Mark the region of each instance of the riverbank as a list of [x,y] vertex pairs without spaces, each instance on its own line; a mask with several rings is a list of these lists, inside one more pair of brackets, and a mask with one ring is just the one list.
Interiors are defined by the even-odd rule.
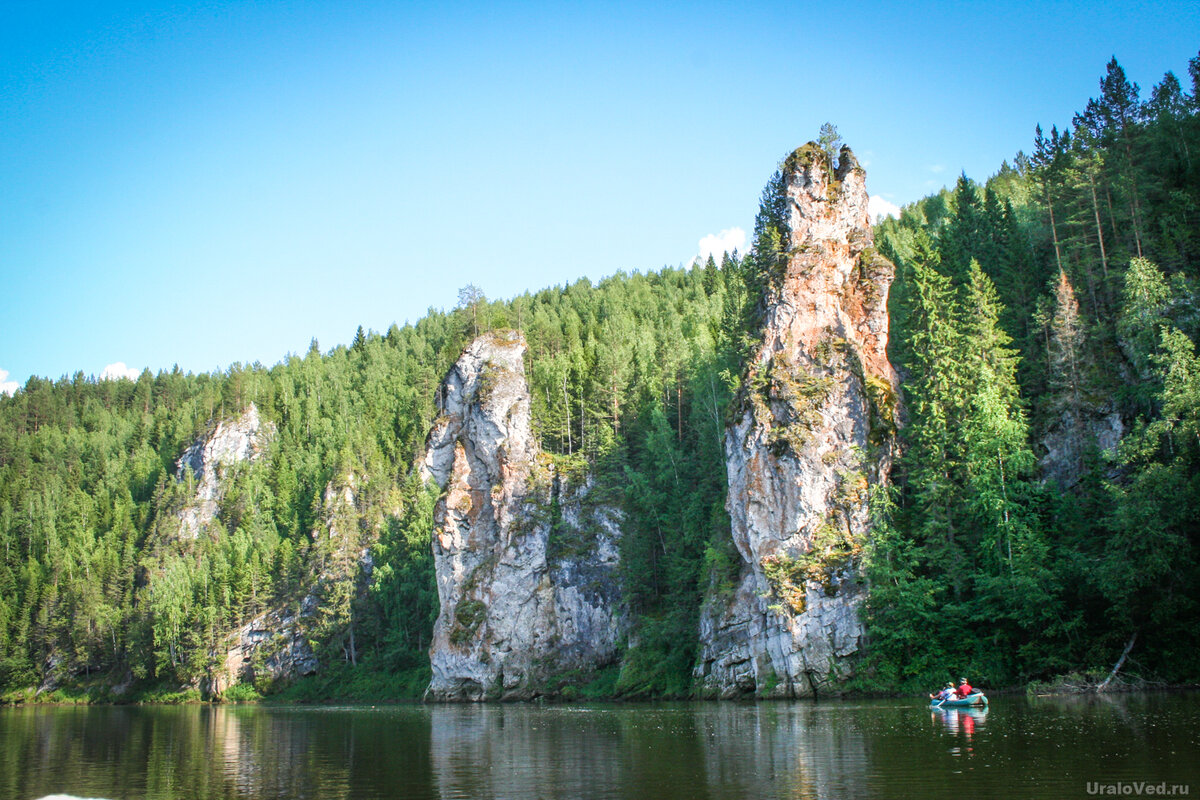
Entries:
[[[428,670],[413,670],[397,674],[369,673],[335,670],[329,674],[308,677],[264,694],[248,684],[238,684],[218,696],[210,696],[193,687],[135,686],[118,691],[97,681],[88,685],[65,686],[39,691],[33,687],[0,693],[0,706],[139,705],[211,705],[236,704],[287,705],[361,705],[421,703],[429,678]],[[984,688],[989,697],[1041,697],[1124,694],[1146,692],[1200,691],[1200,683],[1171,684],[1130,677],[1111,682],[1102,693],[1096,689],[1104,676],[1075,672],[1044,681],[1018,686]],[[533,702],[548,703],[594,702],[715,701],[719,698],[700,696],[630,696],[616,693],[617,670],[602,670],[588,682],[571,683],[567,675],[544,687]],[[855,690],[825,695],[820,700],[899,700],[925,697],[921,692]],[[768,698],[746,697],[733,702],[757,702]],[[486,702],[505,702],[499,696]]]
[[[410,686],[381,681],[376,684],[360,684],[353,687],[332,687],[323,685],[295,685],[275,693],[261,694],[251,686],[239,685],[217,697],[205,696],[196,688],[147,688],[119,693],[74,687],[38,692],[32,689],[7,692],[0,697],[0,706],[131,705],[379,705],[421,703],[425,693],[425,683],[417,690]],[[1200,691],[1200,684],[1160,684],[1150,681],[1127,681],[1099,693],[1091,687],[1076,684],[1065,677],[1059,681],[985,690],[989,697],[1029,697],[1033,698],[1107,696],[1118,694]],[[576,690],[554,694],[543,694],[528,700],[489,699],[484,703],[533,704],[680,702],[750,703],[777,702],[776,698],[749,697],[727,700],[710,697],[630,697],[612,693]],[[844,702],[859,700],[924,700],[924,694],[907,692],[848,692],[816,698]]]
[[393,673],[336,665],[317,675],[305,677],[285,685],[267,685],[259,687],[249,684],[236,684],[217,696],[205,694],[198,687],[145,683],[115,684],[112,680],[101,677],[85,682],[40,689],[32,686],[0,693],[0,706],[39,705],[173,705],[239,703],[268,703],[297,704],[340,703],[363,704],[420,701],[431,677],[428,666]]

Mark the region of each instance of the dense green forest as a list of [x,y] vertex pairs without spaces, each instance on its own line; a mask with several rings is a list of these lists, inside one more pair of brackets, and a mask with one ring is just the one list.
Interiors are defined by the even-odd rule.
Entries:
[[902,372],[908,418],[894,494],[876,499],[879,526],[868,566],[871,685],[910,689],[945,668],[966,670],[991,684],[1027,682],[1077,670],[1104,672],[1133,641],[1128,669],[1150,680],[1191,681],[1200,676],[1196,622],[1200,589],[1196,548],[1200,525],[1200,367],[1195,348],[1200,325],[1196,279],[1200,274],[1200,119],[1200,61],[1190,61],[1191,95],[1170,73],[1143,99],[1115,59],[1109,63],[1098,93],[1066,130],[1036,128],[1032,154],[1021,154],[981,185],[962,175],[954,189],[922,200],[877,227],[878,245],[898,265],[891,305],[893,362]]
[[[528,374],[538,432],[546,451],[599,464],[600,490],[619,492],[632,520],[624,540],[627,595],[648,633],[630,662],[646,663],[646,674],[628,670],[628,691],[685,690],[694,644],[706,544],[724,529],[722,436],[731,370],[727,319],[739,319],[746,296],[737,259],[724,266],[615,276],[593,286],[587,280],[493,304],[469,286],[459,308],[380,335],[358,331],[351,346],[321,354],[318,345],[271,368],[236,365],[223,375],[143,374],[137,381],[35,380],[0,405],[0,530],[6,556],[0,569],[0,682],[11,688],[40,684],[52,672],[120,680],[124,673],[151,687],[196,683],[216,667],[218,637],[272,605],[295,602],[315,583],[324,608],[306,632],[339,681],[375,675],[375,689],[418,695],[428,677],[428,647],[436,606],[430,545],[432,500],[412,474],[434,414],[435,389],[466,343],[484,328],[521,326],[529,343]],[[252,402],[278,429],[264,458],[237,469],[211,533],[187,544],[178,540],[176,515],[191,487],[176,478],[176,459],[197,436]],[[317,533],[327,486],[350,475],[362,476],[366,506],[401,510],[375,522],[370,585],[328,577],[332,543]],[[670,651],[670,676],[660,674],[663,651]]]
[[[545,451],[592,465],[599,491],[625,509],[621,577],[637,635],[608,689],[623,696],[689,695],[701,598],[708,585],[726,579],[737,556],[729,539],[722,440],[728,407],[759,324],[760,299],[781,264],[783,228],[777,174],[764,191],[752,251],[688,269],[623,274],[492,302],[467,286],[456,308],[380,334],[359,329],[351,345],[322,352],[318,344],[271,367],[238,364],[219,374],[144,373],[136,380],[32,379],[0,408],[0,689],[14,694],[55,681],[74,686],[129,684],[149,692],[204,685],[222,636],[266,609],[297,604],[311,590],[322,600],[306,631],[324,668],[296,686],[256,685],[255,692],[382,697],[418,695],[428,677],[428,645],[437,604],[430,547],[432,499],[413,474],[434,414],[435,388],[467,342],[485,328],[520,327],[528,340],[527,370],[538,434]],[[1200,270],[1200,55],[1189,64],[1190,92],[1170,73],[1144,98],[1113,60],[1092,99],[1065,130],[1037,128],[1031,149],[981,184],[962,176],[954,190],[926,198],[876,228],[877,244],[898,266],[891,299],[891,358],[902,375],[907,418],[892,490],[874,497],[875,535],[865,557],[869,649],[856,689],[905,692],[963,669],[984,685],[1013,685],[1078,671],[1104,672],[1132,640],[1126,671],[1153,681],[1196,681],[1200,585],[1195,552],[1200,525],[1200,321],[1196,286]],[[235,469],[211,531],[192,542],[177,538],[177,516],[192,487],[176,478],[176,461],[196,438],[252,403],[277,429],[263,458]],[[370,574],[339,567],[349,546],[320,535],[327,488],[354,480],[365,512],[354,535],[373,552]]]

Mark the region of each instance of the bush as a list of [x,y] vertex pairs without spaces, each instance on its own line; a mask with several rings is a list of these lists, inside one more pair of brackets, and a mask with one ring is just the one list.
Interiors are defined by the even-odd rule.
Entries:
[[220,699],[225,702],[255,702],[261,700],[262,696],[253,685],[244,683],[239,683],[230,687],[222,694]]

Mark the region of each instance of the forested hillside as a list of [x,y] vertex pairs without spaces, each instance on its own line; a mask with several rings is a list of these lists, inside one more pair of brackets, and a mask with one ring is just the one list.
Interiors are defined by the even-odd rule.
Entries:
[[1199,674],[1196,631],[1200,584],[1195,551],[1200,527],[1200,363],[1196,354],[1200,264],[1200,136],[1200,56],[1190,62],[1191,93],[1170,73],[1143,98],[1114,58],[1108,65],[1097,94],[1064,130],[1036,128],[1031,156],[1022,153],[981,185],[962,175],[954,189],[920,201],[878,227],[880,246],[898,265],[892,301],[892,360],[902,372],[909,419],[895,497],[878,504],[881,522],[870,567],[873,680],[884,687],[909,687],[959,665],[988,682],[1020,682],[1076,670],[1107,670],[1132,640],[1128,670],[1158,680],[1194,680]]
[[[528,376],[543,448],[565,458],[600,462],[600,474],[629,510],[631,525],[623,543],[627,596],[646,627],[642,646],[629,657],[647,669],[629,671],[630,689],[686,691],[707,541],[722,529],[724,475],[720,439],[731,377],[736,371],[728,336],[738,331],[746,295],[740,262],[731,258],[723,266],[611,277],[594,286],[586,280],[504,302],[489,302],[470,286],[459,308],[380,335],[359,331],[351,345],[321,354],[318,345],[271,368],[236,365],[224,374],[145,373],[136,381],[96,381],[81,375],[55,382],[36,379],[0,405],[0,533],[6,555],[0,569],[1,682],[11,688],[41,684],[53,675],[137,681],[170,687],[197,682],[216,666],[213,651],[219,637],[274,603],[296,602],[325,571],[330,539],[317,534],[327,486],[346,475],[367,476],[360,491],[381,518],[369,586],[323,589],[337,613],[320,614],[307,632],[327,668],[354,662],[360,671],[387,675],[416,670],[405,690],[420,692],[436,603],[429,541],[432,504],[412,473],[434,415],[434,390],[463,347],[482,328],[520,326],[530,344]],[[197,436],[252,402],[278,429],[263,459],[238,467],[211,534],[182,545],[173,534],[188,485],[176,479],[176,461]]]
[[[138,380],[32,379],[0,408],[0,691],[55,685],[162,689],[198,686],[214,671],[221,637],[268,608],[299,605],[310,593],[322,602],[304,630],[323,666],[312,693],[345,696],[352,685],[379,697],[419,693],[428,677],[428,645],[437,605],[430,548],[433,501],[412,470],[434,417],[436,387],[466,344],[483,329],[518,327],[529,343],[526,368],[541,447],[564,462],[591,463],[599,492],[626,512],[620,575],[635,629],[621,667],[602,690],[627,696],[691,693],[700,603],[705,586],[727,580],[737,555],[729,538],[723,439],[727,414],[759,325],[759,302],[780,260],[779,176],[764,191],[752,252],[688,269],[616,275],[496,302],[467,286],[456,308],[380,334],[359,329],[350,346],[290,356],[272,367],[238,364],[219,374],[143,373]],[[1126,672],[1158,681],[1190,681],[1199,678],[1200,372],[1197,284],[1200,273],[1200,55],[1191,62],[1187,88],[1169,74],[1144,97],[1113,60],[1093,98],[1065,130],[1038,128],[1031,148],[982,184],[963,176],[954,190],[924,199],[876,227],[877,245],[898,267],[891,300],[891,359],[902,375],[906,416],[893,493],[873,498],[874,535],[865,557],[870,641],[859,689],[908,690],[962,670],[985,685],[1007,685],[1110,666],[1132,640]],[[261,458],[234,468],[213,527],[195,540],[180,540],[177,520],[192,485],[175,463],[194,440],[252,404],[276,430]],[[334,568],[347,546],[324,534],[330,487],[354,484],[361,509],[354,540],[372,551],[369,573]],[[262,681],[255,692],[299,691]]]

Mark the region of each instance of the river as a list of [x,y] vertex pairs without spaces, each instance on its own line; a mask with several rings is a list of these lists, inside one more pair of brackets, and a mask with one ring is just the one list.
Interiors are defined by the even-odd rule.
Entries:
[[1102,697],[994,698],[988,710],[932,712],[920,701],[812,702],[334,707],[206,706],[162,707],[36,707],[0,709],[0,799],[29,800],[55,794],[127,800],[139,798],[389,798],[938,798],[989,797],[1042,798],[1168,796],[1200,797],[1200,695],[1172,693]]

